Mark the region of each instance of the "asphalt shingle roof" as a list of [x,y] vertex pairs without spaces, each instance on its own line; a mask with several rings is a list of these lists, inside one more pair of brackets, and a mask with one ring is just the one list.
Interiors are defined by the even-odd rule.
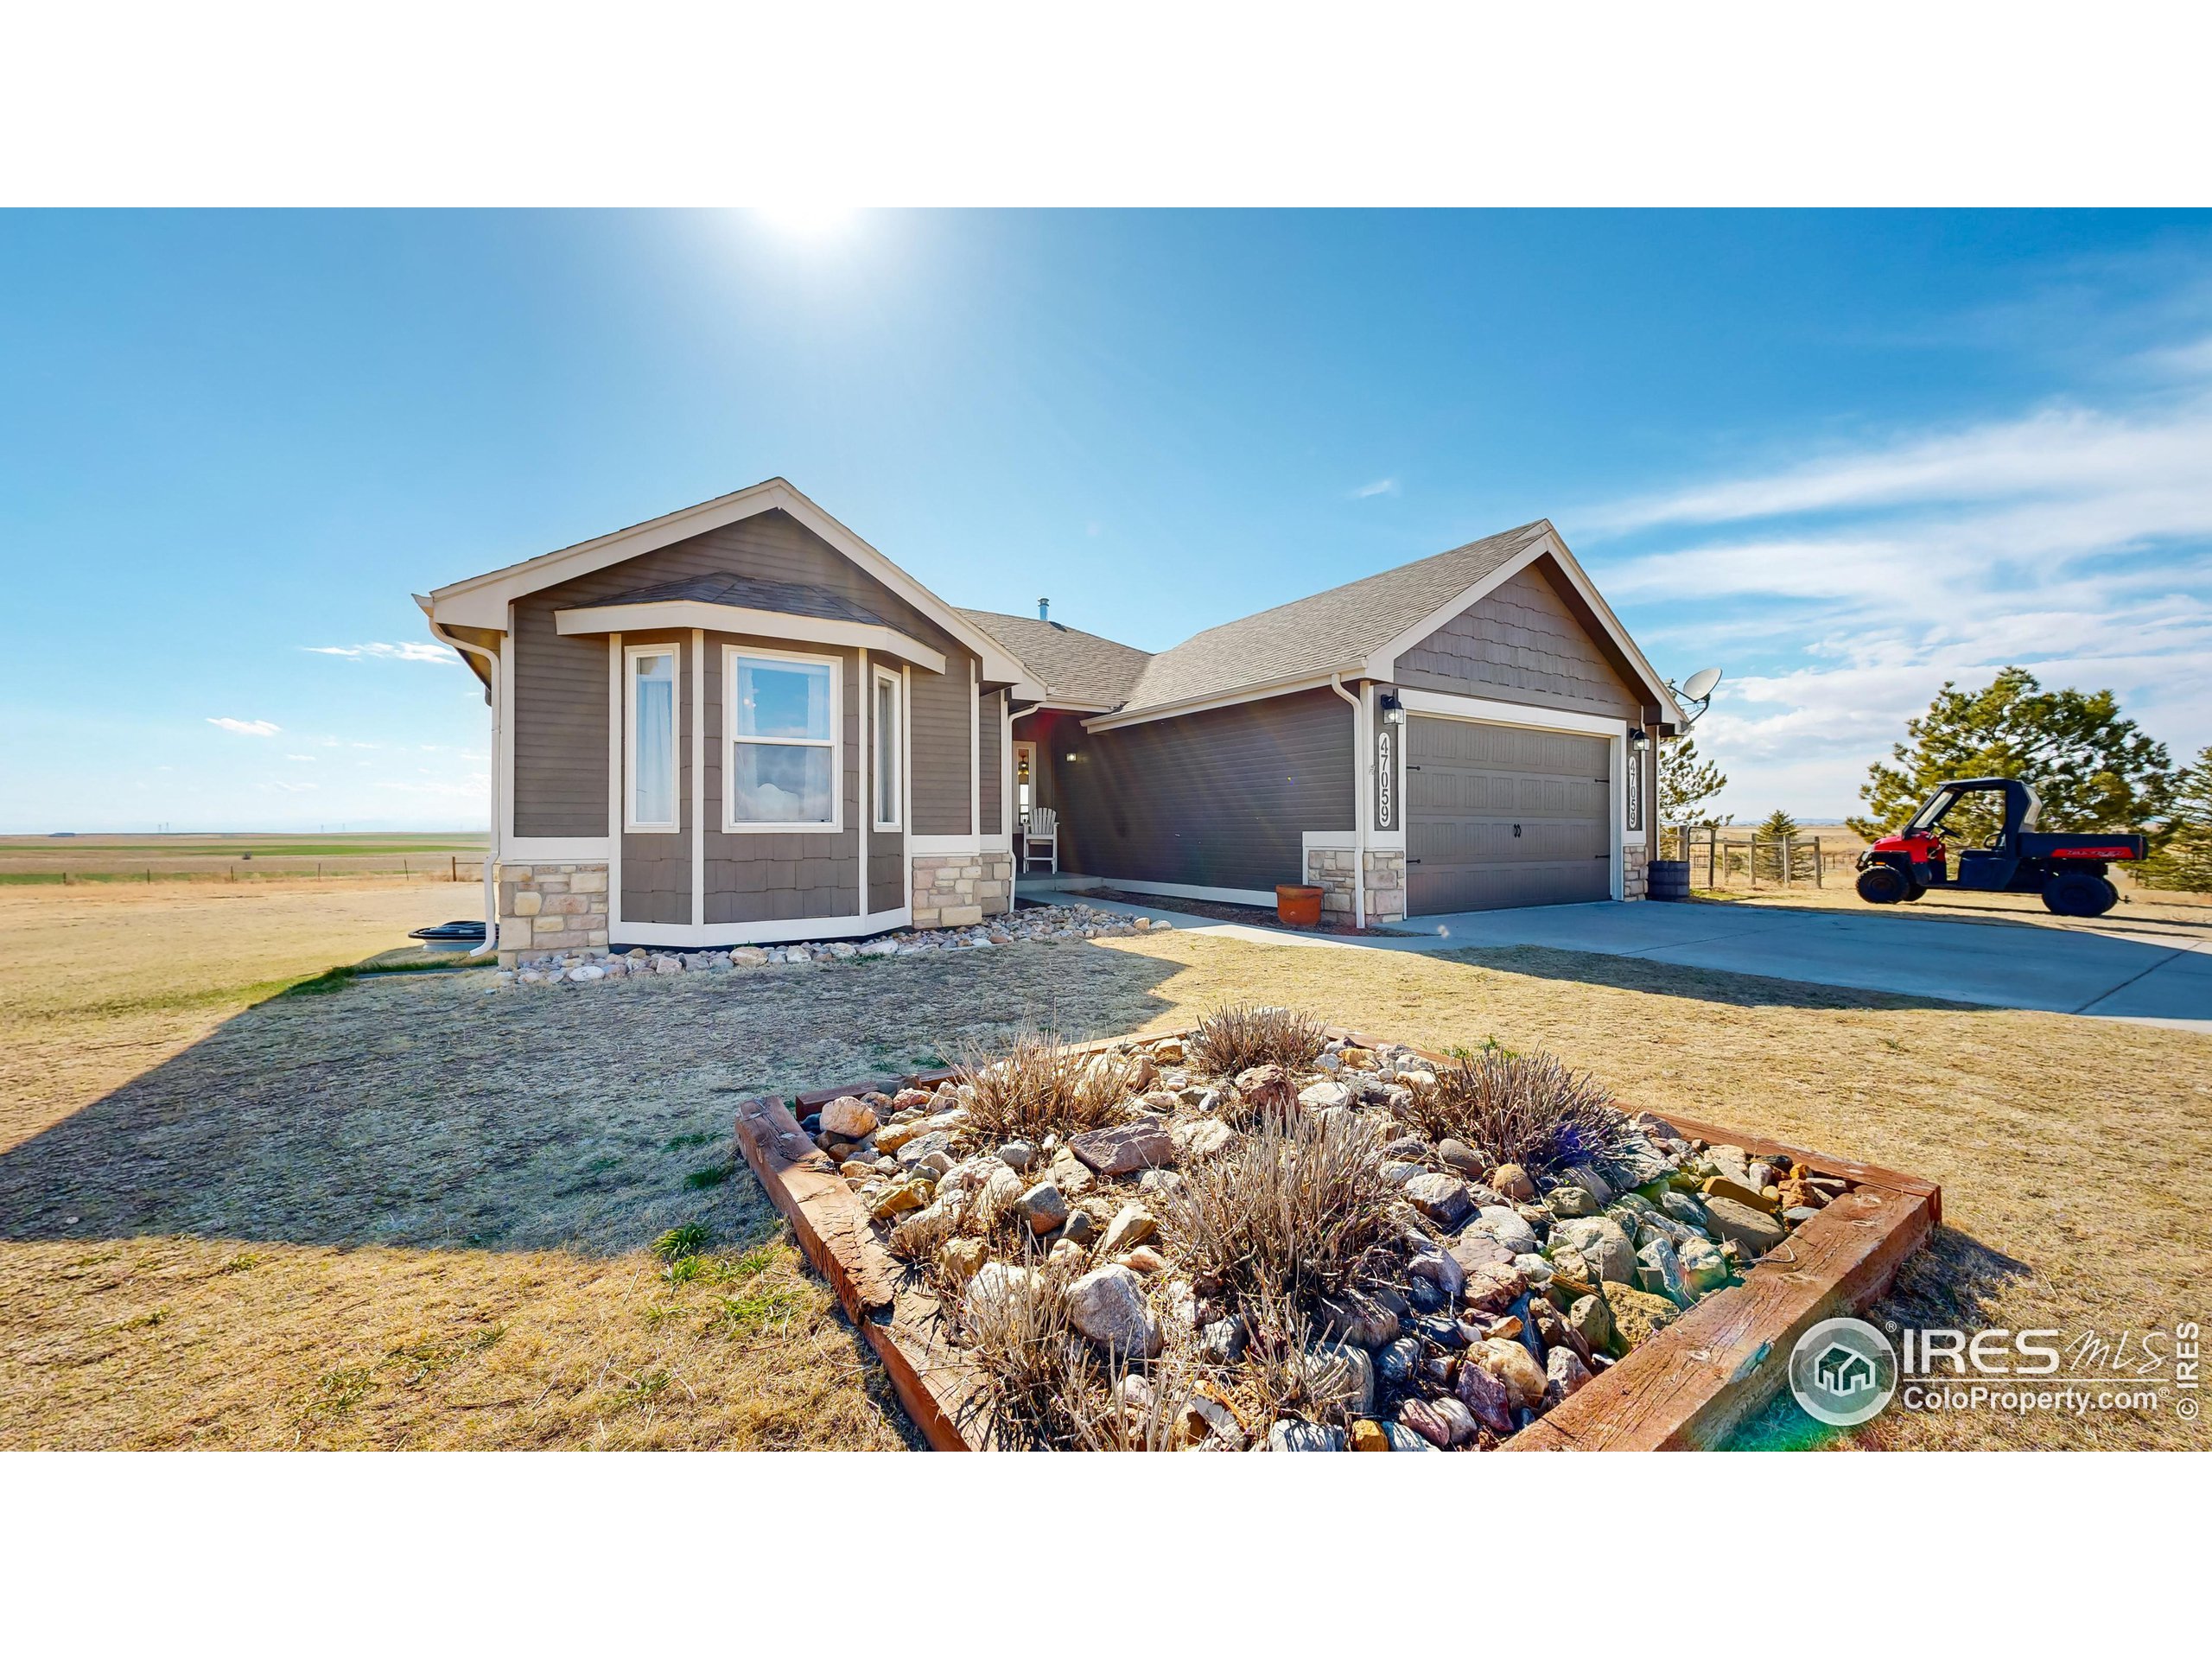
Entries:
[[[1540,520],[1207,630],[1148,660],[1120,713],[1183,702],[1274,682],[1349,668],[1502,566],[1551,526]],[[1001,641],[1027,662],[1022,645],[1007,639]]]
[[1058,698],[1115,709],[1127,701],[1152,657],[1138,649],[1058,623],[1031,617],[963,609],[961,613],[1012,652]]

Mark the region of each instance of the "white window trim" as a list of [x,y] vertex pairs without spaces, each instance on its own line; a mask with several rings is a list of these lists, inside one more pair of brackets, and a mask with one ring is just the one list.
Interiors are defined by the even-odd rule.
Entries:
[[[905,685],[902,675],[878,666],[870,676],[870,698],[864,715],[868,735],[868,810],[870,825],[875,830],[887,832],[901,831],[904,826],[905,743],[908,715],[906,707]],[[894,735],[899,750],[897,797],[892,803],[892,817],[886,818],[879,811],[883,793],[880,769],[881,736],[876,699],[877,690],[887,685],[892,689],[898,724]]]
[[[839,657],[789,652],[759,646],[727,645],[722,647],[723,788],[721,807],[725,834],[842,834],[845,778],[842,701],[844,661]],[[736,811],[737,769],[734,750],[740,741],[770,746],[828,749],[831,762],[831,819],[825,823],[761,823],[741,821]],[[738,728],[739,663],[741,659],[772,660],[827,667],[830,671],[830,737],[826,744],[817,740],[741,737]]]
[[[681,833],[682,647],[679,641],[624,646],[624,696],[622,810],[624,830],[632,833]],[[665,822],[640,820],[636,817],[637,699],[637,664],[639,658],[663,655],[671,659],[670,818]]]

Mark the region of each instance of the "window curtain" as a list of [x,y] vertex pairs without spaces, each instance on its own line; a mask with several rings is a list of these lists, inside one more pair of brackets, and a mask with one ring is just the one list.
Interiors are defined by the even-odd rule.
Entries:
[[675,682],[673,657],[662,655],[636,658],[633,820],[641,823],[667,823],[674,821],[674,713]]

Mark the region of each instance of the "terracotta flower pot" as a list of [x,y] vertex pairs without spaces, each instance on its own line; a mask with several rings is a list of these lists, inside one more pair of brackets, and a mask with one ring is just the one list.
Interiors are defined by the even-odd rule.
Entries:
[[1278,919],[1287,925],[1306,927],[1319,926],[1320,920],[1324,890],[1319,887],[1279,885],[1275,887]]

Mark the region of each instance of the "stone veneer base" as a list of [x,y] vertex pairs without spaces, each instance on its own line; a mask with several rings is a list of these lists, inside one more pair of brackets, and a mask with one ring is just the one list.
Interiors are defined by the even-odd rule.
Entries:
[[1012,908],[1014,875],[1013,855],[1009,850],[974,854],[918,855],[912,859],[912,925],[917,929],[971,926],[981,923],[985,917],[1006,912]]
[[497,873],[499,963],[512,968],[524,954],[606,948],[609,939],[608,867],[604,863],[563,863],[499,864]]

